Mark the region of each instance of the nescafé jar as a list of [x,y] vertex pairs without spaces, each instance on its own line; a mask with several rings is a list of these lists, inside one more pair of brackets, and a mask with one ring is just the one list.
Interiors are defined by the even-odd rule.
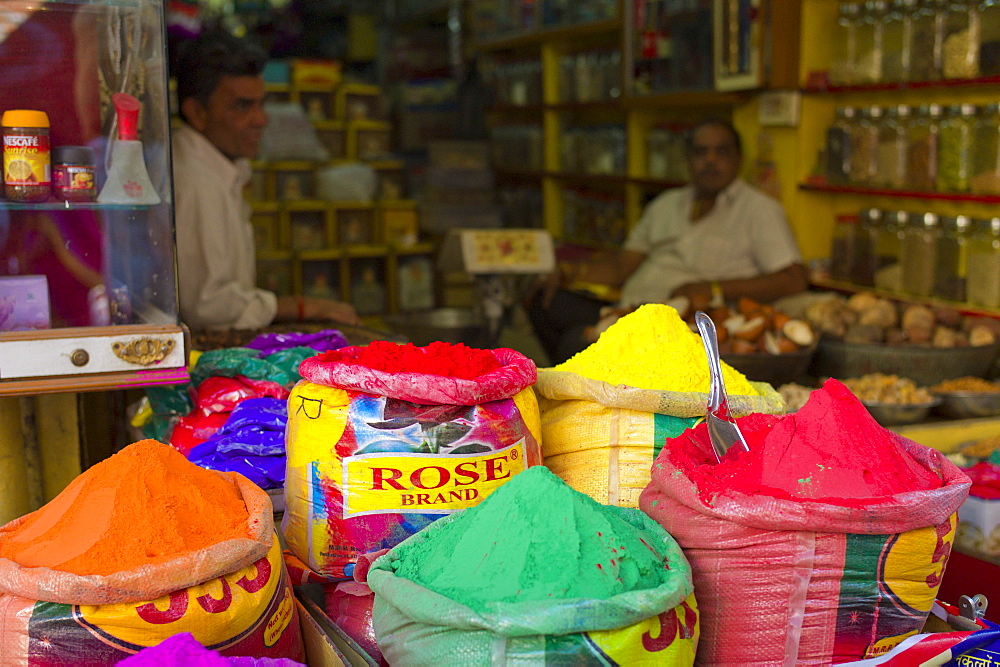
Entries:
[[4,112],[0,122],[3,133],[3,162],[4,192],[7,199],[17,202],[34,202],[45,201],[50,196],[51,178],[50,145],[49,140],[49,120],[45,112],[34,110],[9,110]]

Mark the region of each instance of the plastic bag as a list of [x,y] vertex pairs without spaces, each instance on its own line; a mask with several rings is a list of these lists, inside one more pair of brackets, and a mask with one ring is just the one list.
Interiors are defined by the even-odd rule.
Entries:
[[217,412],[206,415],[195,409],[191,414],[181,417],[174,426],[170,433],[169,444],[186,456],[191,452],[193,448],[202,443],[216,433],[225,423],[230,413]]
[[246,347],[260,351],[259,356],[265,357],[276,352],[298,347],[308,348],[316,352],[320,352],[345,347],[349,344],[341,332],[335,329],[327,329],[314,333],[289,332],[285,333],[268,333],[257,336]]
[[[602,503],[631,507],[638,507],[639,495],[649,482],[652,463],[660,453],[666,438],[673,437],[704,419],[707,394],[654,391],[597,381],[571,372],[539,370],[536,388],[541,414],[543,453],[546,465],[570,486]],[[738,415],[754,412],[784,413],[784,402],[773,388],[764,383],[751,383],[762,396],[730,396],[731,410]]]
[[534,363],[515,351],[502,349],[490,351],[503,366],[474,380],[415,373],[391,373],[351,364],[324,361],[314,356],[300,366],[305,380],[297,384],[289,398],[288,467],[285,490],[286,506],[282,529],[289,548],[317,574],[332,579],[350,576],[359,554],[393,546],[444,515],[474,505],[515,474],[541,462],[538,409],[530,385],[535,379]]
[[351,581],[324,585],[325,603],[325,610],[328,617],[363,649],[370,656],[382,664],[386,664],[379,649],[372,620],[372,612],[375,594],[367,584]]
[[253,398],[244,401],[237,406],[226,422],[212,437],[192,448],[188,454],[188,459],[198,465],[210,469],[241,473],[263,489],[282,488],[285,477],[285,425],[287,421],[286,401],[280,399],[268,398]]
[[[191,384],[196,387],[209,377],[216,376],[230,377],[243,376],[255,380],[267,380],[283,386],[289,386],[299,379],[297,371],[287,369],[270,362],[268,358],[262,359],[258,357],[259,351],[247,348],[224,348],[203,353],[191,373]],[[310,355],[315,353],[310,350]]]
[[691,564],[704,624],[698,662],[707,665],[780,664],[831,664],[883,653],[922,628],[931,608],[945,568],[955,532],[957,510],[969,489],[966,476],[941,454],[896,435],[900,444],[920,465],[940,476],[943,486],[934,490],[896,494],[891,501],[856,507],[729,493],[715,498],[711,507],[705,505],[692,481],[664,453],[656,459],[649,486],[641,493],[640,507],[678,540]]
[[[482,614],[394,573],[393,562],[399,557],[392,551],[377,560],[367,575],[368,584],[376,594],[372,617],[380,648],[389,663],[411,667],[450,664],[504,665],[509,664],[692,665],[699,636],[699,615],[692,590],[690,567],[676,542],[663,530],[639,511],[621,508],[622,517],[645,532],[649,546],[664,556],[665,566],[675,577],[657,588],[626,592],[607,599],[576,599],[497,604],[495,612]],[[426,540],[455,517],[446,517],[408,539]]]
[[365,163],[355,162],[351,163],[319,169],[316,173],[317,185],[317,197],[324,200],[333,201],[370,203],[376,194],[378,183],[378,177],[374,169]]

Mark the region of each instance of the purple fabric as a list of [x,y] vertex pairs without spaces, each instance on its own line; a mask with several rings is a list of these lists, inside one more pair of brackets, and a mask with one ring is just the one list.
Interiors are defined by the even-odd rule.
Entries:
[[326,329],[313,334],[295,332],[262,334],[253,339],[246,347],[260,351],[259,357],[264,357],[279,351],[296,347],[309,347],[320,352],[342,348],[349,344],[340,331],[333,329]]
[[218,653],[205,648],[189,633],[181,633],[166,639],[156,646],[143,649],[135,655],[117,663],[126,667],[161,667],[165,665],[182,665],[186,667],[230,667],[234,665],[241,667],[295,667],[303,664],[284,658],[223,657]]

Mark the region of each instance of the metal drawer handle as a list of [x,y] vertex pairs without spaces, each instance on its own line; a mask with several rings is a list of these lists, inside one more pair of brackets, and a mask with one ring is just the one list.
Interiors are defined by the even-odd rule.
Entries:
[[112,343],[112,349],[115,355],[126,362],[146,366],[163,360],[174,349],[175,341],[171,339],[159,340],[148,338],[142,338],[125,343],[120,341]]

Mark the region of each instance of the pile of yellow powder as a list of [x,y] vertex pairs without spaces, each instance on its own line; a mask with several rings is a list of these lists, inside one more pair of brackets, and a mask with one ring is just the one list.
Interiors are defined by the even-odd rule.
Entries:
[[[681,392],[709,392],[710,382],[706,353],[700,336],[692,331],[673,307],[657,304],[648,304],[621,318],[604,332],[595,343],[557,367],[553,370],[572,372],[588,378],[616,385],[622,384],[642,389]],[[722,369],[727,393],[733,395],[757,396],[761,395],[743,375],[723,362]]]

